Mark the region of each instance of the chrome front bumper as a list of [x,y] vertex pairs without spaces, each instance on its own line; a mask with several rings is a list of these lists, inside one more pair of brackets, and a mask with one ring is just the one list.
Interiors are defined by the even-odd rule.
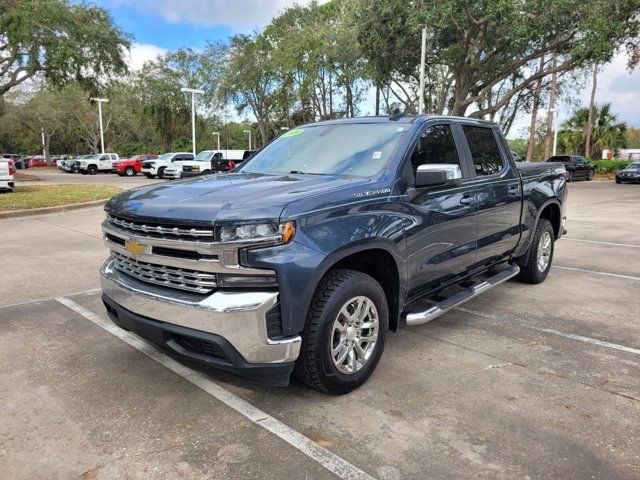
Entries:
[[161,322],[184,327],[221,336],[233,345],[233,346],[248,363],[274,364],[292,362],[296,360],[299,354],[302,339],[298,336],[277,340],[268,339],[266,324],[266,313],[278,302],[278,293],[271,291],[252,291],[240,292],[219,290],[203,299],[201,295],[186,292],[170,291],[170,296],[166,288],[157,288],[124,275],[114,268],[113,262],[110,258],[101,268],[101,284],[103,293],[114,302],[123,308],[135,314]]

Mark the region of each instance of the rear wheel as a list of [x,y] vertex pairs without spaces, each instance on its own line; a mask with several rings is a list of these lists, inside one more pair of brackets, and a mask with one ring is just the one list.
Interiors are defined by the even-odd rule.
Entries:
[[536,228],[535,233],[527,253],[520,263],[521,269],[518,278],[526,283],[537,284],[542,282],[546,279],[552,264],[554,250],[555,234],[551,223],[545,219],[540,219]]
[[134,176],[136,172],[135,171],[133,167],[130,166],[125,168],[124,174],[129,177]]
[[568,182],[572,182],[574,178],[574,172],[570,171],[568,171],[566,177],[566,181]]
[[385,294],[379,283],[367,274],[351,270],[338,269],[328,273],[322,280],[315,293],[311,303],[302,337],[301,352],[294,369],[295,375],[303,382],[309,386],[323,392],[337,394],[348,393],[363,384],[374,371],[382,355],[388,327],[388,308]]

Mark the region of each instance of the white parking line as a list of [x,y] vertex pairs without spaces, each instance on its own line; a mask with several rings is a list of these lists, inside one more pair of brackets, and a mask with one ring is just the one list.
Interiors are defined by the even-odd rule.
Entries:
[[125,342],[211,395],[245,417],[252,422],[277,436],[339,477],[346,480],[375,480],[370,475],[340,457],[314,442],[310,439],[254,406],[203,375],[181,364],[142,339],[120,328],[66,297],[58,297],[57,301]]
[[[58,298],[56,297],[51,297],[49,298],[39,299],[21,302],[12,304],[4,305],[0,305],[0,309],[7,308],[22,306],[45,302],[55,300]],[[93,289],[65,294],[67,296],[77,296],[97,293],[101,291],[100,287]]]
[[562,240],[567,241],[572,241],[577,242],[597,244],[601,245],[616,246],[634,248],[640,248],[640,245],[629,244],[608,242],[592,240],[572,238],[568,237],[562,237]]
[[640,281],[640,277],[631,276],[599,271],[592,270],[573,267],[559,266],[556,265],[552,268],[556,269],[560,269],[579,272],[599,275],[620,278],[638,281]]
[[457,307],[456,310],[508,324],[546,333],[563,337],[600,346],[607,348],[614,349],[638,355],[640,355],[640,349],[625,346],[592,338],[545,328],[537,327],[525,324],[521,322],[503,319],[495,315],[476,311],[461,307]]

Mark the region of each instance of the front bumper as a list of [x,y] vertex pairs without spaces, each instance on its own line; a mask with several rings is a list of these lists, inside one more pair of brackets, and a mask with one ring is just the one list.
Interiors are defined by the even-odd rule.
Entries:
[[155,175],[153,176],[157,175],[157,170],[155,167],[149,168],[144,168],[144,166],[141,170],[141,173],[147,175],[145,174]]
[[180,179],[181,177],[182,172],[178,170],[169,170],[165,169],[163,175],[164,178],[175,179]]
[[301,338],[297,336],[273,340],[267,335],[266,314],[278,304],[278,291],[228,291],[218,290],[207,296],[175,291],[141,282],[121,273],[113,267],[112,261],[108,260],[101,269],[101,283],[104,301],[110,316],[115,323],[187,359],[201,363],[273,385],[286,385],[301,346]]

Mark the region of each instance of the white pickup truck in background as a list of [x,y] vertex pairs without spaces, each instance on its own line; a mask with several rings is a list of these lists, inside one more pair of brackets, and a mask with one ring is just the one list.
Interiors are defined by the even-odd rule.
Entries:
[[15,167],[12,160],[0,158],[0,192],[12,192],[14,188],[14,179]]
[[113,162],[119,160],[119,155],[114,153],[106,153],[100,154],[90,155],[80,160],[77,165],[79,173],[93,175],[99,172],[111,172],[113,164]]

